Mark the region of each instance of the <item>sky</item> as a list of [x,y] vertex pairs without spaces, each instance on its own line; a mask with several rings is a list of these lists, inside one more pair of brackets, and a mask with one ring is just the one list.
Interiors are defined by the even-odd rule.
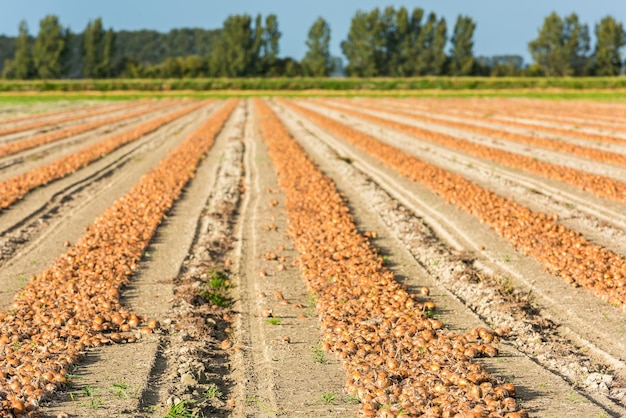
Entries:
[[82,32],[89,21],[101,16],[105,28],[120,30],[151,29],[166,32],[171,29],[184,27],[219,28],[227,16],[234,14],[276,14],[282,36],[280,40],[280,56],[290,56],[300,60],[306,52],[305,42],[309,28],[320,15],[329,22],[331,29],[331,55],[341,56],[340,43],[347,37],[351,19],[357,10],[369,11],[378,7],[393,6],[397,8],[403,6],[410,10],[420,6],[426,13],[433,12],[447,20],[449,37],[457,17],[463,15],[471,17],[476,23],[474,38],[474,56],[486,56],[512,54],[523,56],[527,64],[531,62],[527,44],[536,37],[545,17],[554,11],[563,17],[573,12],[577,14],[581,22],[588,24],[592,35],[594,26],[605,16],[611,15],[619,21],[626,23],[626,0],[452,0],[377,1],[371,0],[141,0],[5,0],[0,13],[0,34],[16,36],[20,20],[25,19],[32,35],[37,33],[40,19],[49,14],[56,14],[64,27],[68,27],[74,32]]

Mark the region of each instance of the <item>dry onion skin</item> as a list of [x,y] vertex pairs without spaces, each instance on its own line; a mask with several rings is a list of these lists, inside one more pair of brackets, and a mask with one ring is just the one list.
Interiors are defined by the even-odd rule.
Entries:
[[[161,103],[153,105],[148,108],[100,120],[69,127],[38,135],[29,138],[0,145],[0,157],[7,156],[53,142],[90,131],[98,128],[153,112],[172,106],[172,102],[168,103]],[[138,105],[134,103],[133,107]]]
[[409,293],[396,281],[393,273],[383,266],[382,261],[368,239],[357,230],[345,199],[336,189],[332,181],[321,173],[268,106],[262,100],[255,100],[263,137],[277,172],[280,186],[284,190],[289,224],[288,231],[299,254],[297,263],[302,270],[308,287],[317,294],[317,309],[324,335],[324,347],[340,357],[348,375],[347,392],[360,398],[365,416],[394,416],[403,413],[413,416],[485,416],[489,414],[500,417],[510,413],[528,416],[515,402],[515,385],[501,383],[472,358],[484,355],[497,356],[497,349],[487,342],[495,339],[493,331],[481,327],[462,335],[449,331],[440,320],[429,318],[427,307],[434,308],[432,301],[421,302],[418,297]]
[[467,180],[461,176],[432,165],[339,122],[291,102],[281,101],[321,126],[365,151],[410,180],[418,182],[443,197],[447,201],[472,214],[488,225],[524,254],[534,257],[552,274],[562,277],[566,282],[589,289],[603,300],[623,309],[626,303],[626,260],[608,249],[590,242],[579,233],[559,224],[557,216],[533,211],[526,207],[503,197]]
[[[604,176],[590,173],[564,166],[541,161],[534,158],[475,143],[471,141],[458,138],[438,132],[417,127],[361,112],[331,105],[324,102],[325,107],[332,108],[357,117],[407,134],[479,157],[491,160],[504,165],[517,168],[525,171],[561,181],[578,187],[597,196],[611,199],[620,202],[626,202],[626,183]],[[626,154],[622,156],[626,163]]]
[[[456,128],[506,140],[571,154],[580,157],[606,163],[610,163],[626,166],[626,155],[596,148],[578,145],[560,140],[522,134],[517,132],[505,131],[495,128],[465,122],[461,122],[432,116],[417,115],[413,113],[397,110],[399,105],[396,101],[391,104],[385,101],[385,107],[377,106],[373,102],[369,101],[370,105],[366,105],[360,101],[358,105],[362,108],[366,107],[376,111],[400,115],[422,121]],[[463,115],[464,119],[474,120],[481,123],[491,122],[485,118],[473,117]],[[514,126],[518,126],[509,120],[497,120],[498,125]],[[537,126],[536,129],[539,130],[544,126]]]
[[[134,141],[179,118],[196,110],[208,102],[201,102],[192,104],[181,109],[153,119],[132,128],[106,138],[92,145],[42,166],[37,167],[25,173],[10,178],[0,183],[0,209],[4,209],[23,197],[29,192],[35,188],[64,177],[88,165],[94,161],[124,145]],[[171,103],[162,106],[171,106]]]
[[65,376],[72,364],[77,363],[86,348],[111,343],[135,340],[134,333],[127,332],[140,327],[142,333],[149,333],[158,328],[158,322],[151,321],[141,328],[146,319],[132,313],[120,304],[120,292],[138,266],[138,262],[164,216],[180,195],[184,186],[193,176],[201,158],[211,147],[214,139],[238,103],[229,100],[153,169],[141,178],[140,182],[96,219],[83,236],[49,267],[35,278],[17,295],[10,311],[0,313],[0,415],[9,416],[26,412],[37,416],[39,402],[67,382]]
[[[76,112],[80,109],[74,109],[71,116],[66,116],[52,120],[48,119],[44,120],[36,120],[26,124],[4,128],[0,127],[0,135],[6,135],[19,132],[57,125],[57,124],[64,123],[95,116],[103,115],[127,109],[138,105],[138,102],[130,102],[132,103],[113,104],[94,106],[84,113]],[[40,119],[41,117],[37,117],[33,116],[28,117],[28,119]],[[12,122],[10,121],[0,121],[2,125]]]

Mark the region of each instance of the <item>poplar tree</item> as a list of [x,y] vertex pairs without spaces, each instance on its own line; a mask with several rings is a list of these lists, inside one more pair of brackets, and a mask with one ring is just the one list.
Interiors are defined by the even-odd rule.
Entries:
[[590,39],[587,25],[580,24],[577,14],[572,13],[564,19],[554,12],[545,18],[543,25],[538,32],[538,37],[529,43],[529,50],[534,61],[543,71],[548,76],[561,76],[584,75],[588,73],[590,60],[588,56]]
[[373,35],[376,29],[376,23],[378,19],[378,10],[368,13],[358,10],[352,19],[347,39],[341,43],[341,47],[342,51],[348,60],[348,64],[346,68],[347,73],[352,76],[365,77],[371,77],[380,75],[376,57],[376,40]]
[[459,15],[456,22],[451,40],[452,46],[450,53],[450,74],[456,76],[464,76],[472,74],[474,66],[473,43],[473,36],[476,25],[474,21],[469,17]]
[[62,77],[63,67],[63,58],[66,51],[69,32],[64,30],[60,25],[58,17],[53,15],[49,15],[40,20],[40,29],[34,44],[33,55],[34,65],[38,76],[43,79],[56,79]]
[[311,77],[319,77],[328,76],[333,69],[329,48],[331,28],[325,19],[319,17],[313,24],[309,30],[306,45],[308,49],[302,63],[304,75]]
[[83,75],[88,78],[97,78],[101,77],[100,71],[103,54],[103,43],[105,31],[104,31],[101,18],[98,18],[93,21],[89,21],[84,32],[83,41]]
[[25,20],[22,20],[19,25],[19,34],[16,40],[16,46],[15,57],[12,65],[13,73],[13,77],[17,79],[29,79],[33,77],[35,72],[32,54],[31,40],[28,31],[28,26]]
[[269,14],[265,20],[265,27],[263,33],[264,48],[263,53],[264,68],[262,72],[267,75],[276,76],[278,70],[277,65],[279,50],[279,41],[282,33],[279,30],[277,16],[274,14]]
[[626,35],[622,23],[616,21],[612,16],[606,16],[595,26],[596,44],[593,56],[594,60],[595,75],[606,76],[615,76],[620,74],[622,67],[621,49],[626,45]]
[[102,52],[102,57],[98,67],[98,72],[99,76],[107,78],[113,76],[113,58],[115,51],[116,33],[111,29],[106,31],[104,36]]

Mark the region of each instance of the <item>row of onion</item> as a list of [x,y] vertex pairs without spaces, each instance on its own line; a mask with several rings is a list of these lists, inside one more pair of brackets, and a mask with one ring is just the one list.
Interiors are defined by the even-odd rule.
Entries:
[[[365,416],[421,416],[466,417],[497,416],[520,417],[528,415],[516,405],[514,384],[503,384],[473,359],[480,356],[497,356],[498,350],[490,343],[497,342],[498,336],[486,328],[472,329],[464,335],[449,331],[441,320],[430,317],[436,304],[408,292],[395,278],[394,274],[383,265],[382,259],[365,234],[359,234],[344,196],[336,190],[334,183],[317,168],[265,102],[257,100],[256,105],[262,133],[277,172],[279,183],[285,194],[289,225],[288,231],[299,254],[297,262],[303,272],[307,285],[317,296],[317,310],[322,326],[324,347],[340,357],[348,375],[346,390],[361,400]],[[429,294],[426,287],[422,294]]]
[[[200,103],[194,103],[183,108],[140,124],[116,134],[110,136],[94,144],[44,165],[38,166],[31,170],[0,182],[0,209],[6,208],[23,197],[33,189],[64,177],[90,164],[120,147],[136,140],[181,117],[192,112],[205,105],[205,101]],[[170,103],[161,105],[159,107],[172,106]],[[144,113],[153,110],[145,110]]]
[[[66,375],[71,365],[77,363],[85,349],[113,342],[133,341],[136,337],[132,330],[146,322],[144,318],[131,312],[120,303],[120,292],[138,266],[138,262],[161,221],[180,195],[185,184],[192,178],[199,163],[235,107],[236,102],[228,102],[215,112],[154,168],[141,178],[140,182],[98,217],[85,233],[44,271],[38,275],[17,295],[10,311],[0,313],[0,412],[6,416],[39,416],[39,402],[66,383]],[[149,333],[158,326],[157,320],[150,320],[140,332]]]
[[341,137],[375,157],[402,175],[427,187],[444,198],[448,203],[452,203],[480,219],[522,252],[535,258],[551,273],[561,277],[571,284],[588,288],[608,303],[622,307],[626,305],[626,260],[611,250],[591,242],[581,234],[558,223],[558,217],[534,211],[508,198],[501,196],[458,175],[423,161],[375,138],[319,113],[290,102],[284,102],[328,131]]
[[[398,102],[386,102],[385,107],[377,106],[370,102],[366,104],[359,102],[359,107],[366,107],[381,112],[387,112],[405,117],[409,117],[420,121],[460,129],[464,131],[473,132],[493,138],[497,138],[505,140],[574,155],[586,159],[626,166],[626,155],[594,147],[578,145],[567,141],[522,133],[485,126],[485,118],[464,116],[462,118],[474,120],[478,123],[461,122],[439,117],[427,116],[410,112],[397,110],[399,109],[408,110],[403,106],[398,108]],[[499,125],[511,126],[512,122],[508,121],[498,121]]]
[[[64,128],[37,135],[24,139],[7,143],[0,146],[0,158],[8,156],[46,144],[51,143],[96,129],[101,127],[106,126],[157,111],[170,106],[170,104],[159,103],[140,110],[111,117]],[[137,106],[136,102],[132,107]]]
[[410,135],[431,142],[472,155],[490,160],[506,166],[518,168],[524,171],[564,182],[575,186],[599,196],[626,203],[626,183],[614,179],[609,177],[591,173],[561,165],[554,164],[531,157],[476,143],[432,130],[419,127],[366,113],[324,103],[324,106],[340,111]]

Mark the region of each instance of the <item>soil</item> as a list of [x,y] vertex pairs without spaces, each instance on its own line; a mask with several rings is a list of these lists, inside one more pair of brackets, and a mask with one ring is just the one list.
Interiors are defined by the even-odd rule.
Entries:
[[[308,290],[294,261],[298,255],[288,235],[284,196],[258,129],[259,123],[252,100],[241,100],[177,203],[168,214],[142,258],[132,284],[123,290],[123,302],[135,312],[160,322],[159,331],[148,335],[137,334],[137,342],[107,345],[88,351],[72,372],[67,385],[40,404],[43,416],[175,416],[277,416],[300,417],[361,416],[360,402],[343,389],[348,378],[339,359],[323,349],[313,294]],[[489,372],[516,385],[519,404],[533,416],[626,416],[626,312],[545,272],[538,262],[519,253],[488,227],[420,185],[407,180],[372,157],[300,115],[281,100],[268,100],[294,138],[347,198],[359,231],[376,231],[374,242],[391,270],[413,293],[428,285],[444,326],[459,333],[475,327],[511,327],[498,346],[501,355],[480,360]],[[216,101],[126,146],[63,179],[39,188],[0,214],[0,307],[6,311],[29,277],[40,272],[77,239],[92,221],[170,152],[224,102]],[[301,100],[297,103],[313,109],[532,208],[558,215],[563,224],[618,254],[626,254],[626,218],[624,205],[596,197],[570,186],[447,149],[324,107],[324,102],[359,109],[359,101]],[[166,110],[1,159],[0,181],[77,150]],[[501,142],[496,146],[619,178],[625,168]],[[393,99],[367,99],[367,104],[380,103],[381,111],[360,110],[426,127],[407,116],[391,116],[382,110],[407,104]],[[215,277],[224,278],[228,295],[225,301],[200,297]],[[427,127],[487,145],[492,139],[449,128],[442,122]],[[65,109],[69,104],[51,104],[36,108],[37,113]],[[2,107],[3,116],[27,114],[26,109]],[[457,112],[450,120],[463,120],[463,112]],[[518,129],[492,123],[497,129]],[[614,145],[608,148],[621,153],[623,148]]]

